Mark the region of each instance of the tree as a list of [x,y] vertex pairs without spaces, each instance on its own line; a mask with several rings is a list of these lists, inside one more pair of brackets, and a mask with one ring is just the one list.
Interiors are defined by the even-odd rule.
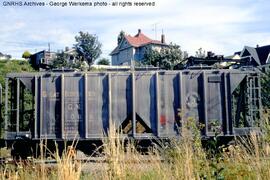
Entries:
[[78,36],[75,36],[76,44],[75,43],[75,48],[78,54],[79,59],[82,61],[87,61],[90,66],[101,54],[102,53],[101,48],[102,44],[98,41],[98,37],[95,35],[89,34],[88,32],[84,33],[85,32],[80,31]]
[[52,61],[52,67],[54,68],[58,68],[67,67],[68,63],[67,62],[67,55],[63,52],[58,53],[56,54],[56,58]]
[[206,51],[201,48],[199,48],[196,52],[195,57],[200,58],[205,58],[206,56]]
[[22,58],[29,59],[32,54],[28,51],[24,51],[23,55],[22,53]]
[[160,52],[155,49],[150,48],[152,47],[147,47],[146,51],[144,55],[144,57],[143,64],[150,65],[157,67],[160,66],[161,56]]
[[149,48],[148,47],[144,56],[144,64],[156,66],[154,67],[160,67],[166,69],[174,69],[180,65],[184,64],[187,53],[182,51],[179,45],[173,44],[172,43],[166,47],[163,48],[159,51],[150,47]]
[[105,58],[100,59],[97,63],[99,65],[110,65],[110,63],[109,59]]
[[120,44],[123,39],[125,35],[125,32],[122,30],[121,30],[117,38],[118,46]]

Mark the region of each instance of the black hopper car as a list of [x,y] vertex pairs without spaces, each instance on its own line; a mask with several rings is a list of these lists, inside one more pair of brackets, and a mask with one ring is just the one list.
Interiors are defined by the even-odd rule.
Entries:
[[[78,140],[77,148],[87,153],[88,147],[92,142],[99,142],[106,137],[109,128],[113,125],[118,129],[122,129],[122,138],[132,138],[137,140],[162,139],[167,139],[178,137],[181,132],[181,122],[189,118],[193,118],[204,125],[201,134],[204,139],[215,135],[213,128],[214,122],[221,127],[220,137],[232,137],[236,135],[243,135],[253,130],[259,130],[261,111],[260,72],[251,69],[247,70],[239,69],[188,69],[179,71],[169,71],[157,70],[153,71],[87,72],[49,72],[27,73],[13,73],[7,74],[3,94],[3,117],[4,125],[3,140],[6,145],[13,148],[13,155],[26,156],[28,151],[34,152],[41,140],[46,140],[47,146],[54,146],[55,142],[61,144]],[[178,116],[181,110],[181,117]]]

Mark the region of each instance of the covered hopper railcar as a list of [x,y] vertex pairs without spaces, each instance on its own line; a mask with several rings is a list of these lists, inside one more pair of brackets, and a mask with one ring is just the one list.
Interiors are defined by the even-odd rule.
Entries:
[[154,71],[101,72],[61,72],[27,73],[12,73],[7,75],[5,83],[4,138],[8,144],[21,141],[26,142],[37,143],[42,140],[62,142],[78,139],[80,143],[86,143],[90,141],[101,140],[105,137],[110,126],[115,126],[117,130],[121,129],[123,136],[137,139],[168,138],[178,137],[181,132],[181,123],[191,117],[204,125],[201,131],[203,137],[210,137],[215,135],[213,126],[219,125],[221,129],[220,136],[228,136],[241,135],[258,128],[261,108],[259,72],[251,70],[228,70],[216,69],[214,70]]

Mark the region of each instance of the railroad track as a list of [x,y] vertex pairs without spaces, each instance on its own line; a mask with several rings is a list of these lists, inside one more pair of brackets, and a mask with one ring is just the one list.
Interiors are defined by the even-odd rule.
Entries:
[[[37,164],[35,165],[42,164],[57,164],[57,160],[53,159],[45,159],[45,160],[29,158],[25,160],[16,160],[11,157],[1,157],[0,160],[0,165],[13,164],[15,165],[24,163],[25,164]],[[71,159],[71,161],[78,161],[82,163],[109,163],[110,160],[108,158],[102,157],[89,157],[85,158],[79,158]],[[164,162],[164,159],[160,159],[156,158],[154,159],[149,156],[145,155],[143,158],[142,156],[139,160],[129,159],[122,160],[125,161],[127,163],[139,163],[137,162],[143,163],[141,162],[145,163],[159,161]]]

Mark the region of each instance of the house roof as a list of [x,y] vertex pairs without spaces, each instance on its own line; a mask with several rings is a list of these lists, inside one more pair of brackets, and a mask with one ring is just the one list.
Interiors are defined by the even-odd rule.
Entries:
[[235,52],[234,55],[240,55],[241,53],[241,51],[237,51],[239,52]]
[[129,35],[125,35],[126,40],[128,41],[130,45],[134,47],[138,47],[143,46],[147,44],[162,44],[161,41],[157,40],[153,40],[148,37],[145,35],[140,31],[139,30],[138,34],[137,34],[133,37]]
[[[129,35],[125,35],[124,38],[130,45],[130,46],[135,47],[141,47],[149,44],[153,44],[166,46],[168,44],[164,43],[160,42],[162,41],[157,40],[153,40],[145,35],[145,34],[142,33],[140,29],[139,29],[137,34],[134,36]],[[124,41],[122,39],[122,41],[111,53],[111,55],[114,54],[118,53],[122,42]]]
[[265,64],[267,59],[270,52],[270,45],[266,45],[268,46],[264,46],[255,48],[256,50],[262,65]]
[[268,46],[264,46],[253,48],[254,47],[245,46],[240,55],[241,57],[251,55],[258,65],[262,65],[266,64],[266,62],[268,58],[270,51],[270,45],[266,45]]
[[257,53],[256,49],[252,47],[246,46],[245,46],[243,51],[241,52],[240,56],[242,57],[251,55],[255,61],[258,65],[261,65],[261,62]]

